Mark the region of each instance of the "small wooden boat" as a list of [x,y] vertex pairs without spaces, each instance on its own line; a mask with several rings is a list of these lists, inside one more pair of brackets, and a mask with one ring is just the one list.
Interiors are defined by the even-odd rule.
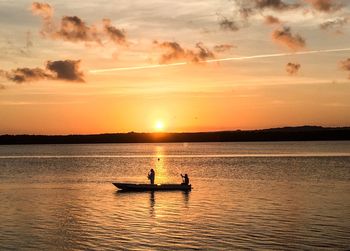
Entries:
[[191,189],[191,185],[179,184],[153,184],[155,185],[149,184],[145,184],[125,183],[113,183],[116,187],[122,190],[129,191],[172,191],[176,190],[185,191],[190,191]]

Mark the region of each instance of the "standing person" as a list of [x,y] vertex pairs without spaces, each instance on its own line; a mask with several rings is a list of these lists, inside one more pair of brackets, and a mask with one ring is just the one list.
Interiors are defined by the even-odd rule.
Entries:
[[183,180],[184,181],[180,184],[185,185],[189,185],[189,179],[187,174],[183,175],[181,173],[181,176]]
[[154,169],[153,170],[152,168],[148,174],[148,179],[149,179],[151,184],[153,185],[154,183],[155,177],[155,173]]

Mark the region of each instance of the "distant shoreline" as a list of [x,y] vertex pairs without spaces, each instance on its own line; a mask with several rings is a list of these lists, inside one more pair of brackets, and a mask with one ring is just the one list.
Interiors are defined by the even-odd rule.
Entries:
[[310,126],[302,126],[298,127],[289,127],[254,130],[216,131],[218,132],[200,132],[178,133],[138,133],[134,132],[124,133],[93,134],[85,135],[0,135],[0,145],[27,144],[77,144],[112,143],[160,143],[183,142],[236,142],[289,141],[313,141],[336,140],[350,140],[350,127],[332,127]]

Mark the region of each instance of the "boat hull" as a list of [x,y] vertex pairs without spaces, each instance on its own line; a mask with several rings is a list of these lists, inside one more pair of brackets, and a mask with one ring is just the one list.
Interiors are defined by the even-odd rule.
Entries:
[[113,183],[117,188],[126,191],[177,191],[175,190],[184,191],[190,191],[191,189],[191,185],[173,184],[153,184],[155,185],[149,184],[142,184],[124,183]]

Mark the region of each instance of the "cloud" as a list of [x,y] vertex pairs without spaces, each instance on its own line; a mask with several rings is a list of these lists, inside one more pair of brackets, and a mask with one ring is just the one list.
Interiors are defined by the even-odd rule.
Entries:
[[336,0],[304,0],[309,3],[313,6],[314,10],[315,8],[317,11],[326,12],[333,12],[338,10],[342,8],[342,6],[338,1],[338,4]]
[[32,13],[41,17],[44,19],[50,20],[53,16],[53,9],[49,4],[45,3],[33,2],[31,6]]
[[[342,70],[350,72],[350,58],[345,59],[347,60],[340,61],[339,66],[340,64],[340,67]],[[350,76],[349,74],[349,78],[350,80]]]
[[220,19],[219,25],[222,30],[234,31],[238,31],[239,29],[239,28],[235,21],[227,19],[226,17],[223,17],[221,21]]
[[[262,15],[264,11],[271,13],[271,11],[275,12],[279,12],[292,10],[297,9],[302,7],[304,5],[299,0],[294,3],[288,0],[233,0],[235,4],[234,16],[238,18],[238,22],[231,19],[223,18],[219,23],[220,27],[225,30],[229,30],[236,31],[243,27],[247,26],[250,17],[258,15]],[[272,16],[265,17],[265,24],[275,24],[280,23],[278,18]]]
[[80,82],[84,82],[84,74],[80,69],[80,60],[65,60],[61,61],[48,61],[46,67],[47,69],[53,73],[54,73],[54,79],[60,80],[73,81]]
[[164,49],[168,52],[162,54],[160,60],[158,61],[162,64],[163,64],[182,59],[189,60],[187,61],[198,63],[207,59],[214,58],[216,58],[215,57],[214,53],[204,46],[204,44],[200,42],[196,44],[195,49],[193,50],[183,48],[179,43],[166,41],[162,42],[154,41],[154,44],[158,46],[159,48]]
[[265,16],[265,23],[269,25],[280,24],[281,24],[281,23],[280,19],[271,15],[267,15],[269,16]]
[[53,9],[49,4],[45,3],[33,2],[31,6],[31,10],[33,15],[36,15],[42,18],[43,24],[43,26],[40,33],[44,36],[48,34],[54,29],[54,25],[52,20],[53,14]]
[[196,61],[205,60],[211,58],[215,58],[215,57],[214,53],[207,48],[206,48],[202,42],[200,42],[196,44],[196,47],[198,52],[193,54],[199,59],[194,61]]
[[5,73],[6,78],[11,81],[18,83],[28,82],[37,81],[45,79],[50,79],[51,75],[47,73],[46,72],[46,71],[40,68],[17,68]]
[[221,44],[219,45],[215,45],[213,48],[214,51],[218,53],[220,53],[228,51],[234,48],[235,48],[237,47],[231,44]]
[[61,24],[59,30],[55,31],[51,33],[51,36],[57,39],[61,39],[72,42],[81,42],[81,41],[85,42],[94,41],[100,44],[101,42],[99,39],[98,35],[94,31],[95,29],[88,27],[79,17],[75,16],[64,16],[61,20]]
[[104,29],[107,35],[109,36],[110,40],[117,44],[122,44],[126,43],[126,38],[125,31],[123,30],[118,29],[115,27],[111,25],[111,21],[108,19],[103,19]]
[[349,19],[348,17],[337,17],[339,18],[330,19],[320,24],[320,28],[323,30],[329,30],[336,29],[337,32],[340,32],[340,29],[345,25],[348,23]]
[[286,69],[285,67],[287,73],[291,75],[293,75],[297,74],[301,66],[301,65],[297,63],[293,63],[289,62],[288,64],[287,62]]
[[282,27],[284,28],[280,28],[273,31],[272,36],[273,41],[274,41],[283,45],[294,51],[296,51],[304,48],[306,44],[305,40],[298,34],[292,34],[290,27]]
[[252,8],[248,7],[242,7],[239,9],[239,13],[242,18],[246,20],[251,16],[254,14],[254,10]]
[[289,4],[281,0],[255,0],[255,7],[258,9],[267,9],[280,10],[278,11],[284,10],[288,10],[298,8],[300,7],[300,4],[297,3],[293,4]]
[[59,23],[55,23],[53,19],[53,8],[49,4],[45,3],[38,3],[36,2],[32,4],[32,13],[41,17],[43,22],[43,26],[41,32],[44,37],[54,39],[67,41],[76,43],[79,42],[85,42],[87,46],[90,42],[102,46],[104,41],[110,41],[116,44],[121,45],[126,45],[126,38],[125,31],[117,28],[110,23],[112,22],[108,19],[103,19],[100,24],[94,25],[89,25],[85,22],[78,16],[63,16]]
[[47,80],[61,80],[75,82],[84,82],[84,75],[82,71],[80,71],[80,60],[66,60],[62,61],[48,61],[45,68],[38,68],[40,67],[32,68],[20,68],[14,69],[7,71],[0,70],[0,76],[4,77],[9,80],[16,83],[32,82],[36,81]]

